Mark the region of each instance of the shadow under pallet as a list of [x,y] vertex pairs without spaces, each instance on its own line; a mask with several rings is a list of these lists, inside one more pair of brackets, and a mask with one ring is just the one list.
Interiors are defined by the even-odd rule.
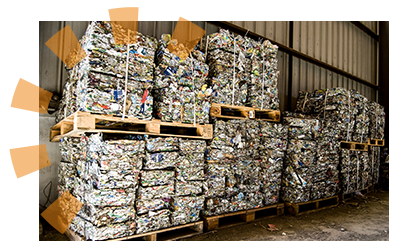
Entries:
[[311,201],[297,203],[293,203],[285,202],[285,213],[295,216],[309,213],[319,211],[325,209],[336,207],[339,203],[339,197],[340,196],[336,195],[331,197],[313,200]]
[[284,203],[278,203],[276,204],[268,205],[263,207],[247,210],[238,211],[225,214],[203,217],[204,223],[204,231],[208,231],[235,226],[262,219],[274,217],[282,215],[284,212]]

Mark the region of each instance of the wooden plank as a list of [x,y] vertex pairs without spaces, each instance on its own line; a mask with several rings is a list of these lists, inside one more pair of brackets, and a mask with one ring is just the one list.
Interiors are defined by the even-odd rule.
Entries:
[[148,241],[156,241],[157,239],[157,234],[155,233],[156,234],[151,234],[144,237],[145,240]]
[[61,135],[64,134],[65,134],[73,130],[74,128],[74,127],[73,123],[69,122],[65,122],[61,124],[60,129],[60,131],[59,129]]
[[94,116],[90,116],[82,115],[84,116],[78,115],[76,115],[74,119],[73,128],[74,130],[83,129],[95,129],[95,122],[96,120]]
[[151,133],[160,133],[160,123],[156,122],[152,122],[154,123],[147,123],[145,126],[145,131]]
[[175,241],[181,239],[190,237],[204,233],[203,232],[203,225],[204,225],[203,221],[199,221],[199,222],[194,223],[194,225],[181,228],[164,232],[160,234],[159,232],[157,235],[157,240],[162,241],[160,240],[171,241]]

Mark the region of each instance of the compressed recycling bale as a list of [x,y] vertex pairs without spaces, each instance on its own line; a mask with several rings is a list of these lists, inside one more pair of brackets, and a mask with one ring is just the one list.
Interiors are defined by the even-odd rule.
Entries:
[[145,199],[165,198],[172,196],[174,193],[174,183],[171,183],[167,185],[157,186],[145,187],[139,186],[137,193],[137,197],[142,200]]
[[168,209],[169,207],[169,203],[171,198],[167,197],[165,198],[161,198],[142,200],[137,200],[135,204],[136,204],[137,214],[141,214],[146,213],[150,211],[154,211],[162,209]]
[[178,150],[179,142],[177,137],[156,137],[154,138],[146,138],[146,150],[149,152],[163,152],[174,151]]
[[204,207],[205,197],[203,196],[183,196],[179,197],[173,197],[170,202],[171,210],[172,208],[171,217],[171,225],[175,226],[176,225],[184,224],[198,221],[200,218],[200,213]]
[[160,229],[169,227],[171,226],[170,219],[170,214],[171,212],[167,209],[160,209],[162,210],[154,211],[150,211],[146,214],[141,215],[137,216],[136,221],[136,229],[137,227],[136,233],[138,234],[147,233],[145,232],[155,231]]

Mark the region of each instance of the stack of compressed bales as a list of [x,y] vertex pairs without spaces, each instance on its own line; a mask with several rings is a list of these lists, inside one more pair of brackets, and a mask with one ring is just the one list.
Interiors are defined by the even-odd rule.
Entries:
[[351,141],[355,122],[355,112],[359,111],[351,106],[354,105],[354,101],[352,102],[351,92],[341,87],[336,88],[317,90],[313,92],[301,91],[300,90],[296,106],[296,112],[315,117],[324,121],[325,123],[325,128],[329,130],[333,130],[338,133],[339,140]]
[[312,193],[319,188],[318,179],[318,170],[316,167],[316,154],[317,144],[315,140],[315,135],[320,129],[320,123],[318,119],[304,118],[297,117],[296,115],[288,113],[283,119],[283,123],[288,126],[288,140],[287,153],[285,158],[282,182],[282,200],[291,203],[305,202],[311,200],[313,196]]
[[279,72],[277,69],[277,55],[278,47],[267,40],[261,42],[239,35],[235,35],[227,30],[222,29],[218,32],[208,36],[207,51],[207,61],[210,67],[210,74],[209,81],[213,88],[212,102],[216,103],[240,106],[249,106],[261,109],[270,109],[279,110],[279,104],[277,82]]
[[[138,180],[144,154],[144,150],[145,142],[140,137],[133,140],[104,140],[103,135],[99,134],[94,134],[90,136],[82,136],[80,141],[81,157],[71,157],[78,159],[75,166],[76,167],[77,177],[74,187],[73,194],[83,205],[80,211],[71,224],[70,228],[82,236],[87,240],[102,240],[116,238],[132,235],[136,232],[135,220],[136,216],[136,211],[134,205],[136,191],[138,187]],[[77,151],[71,150],[68,155],[77,155]]]
[[205,55],[199,50],[195,50],[184,60],[175,54],[168,51],[168,45],[175,42],[169,34],[164,34],[160,40],[157,55],[154,84],[154,94],[155,98],[154,103],[155,116],[163,121],[176,121],[188,123],[208,123],[209,119],[210,99],[212,90],[207,85],[205,81],[208,75],[208,66],[205,62]]
[[213,90],[211,99],[212,103],[216,103],[241,106],[245,105],[247,97],[247,88],[250,81],[250,77],[249,73],[251,68],[251,61],[246,55],[247,50],[244,50],[246,40],[241,37],[236,37],[227,30],[222,29],[217,33],[212,34],[208,36],[207,57],[207,62],[210,68],[209,83]]
[[339,130],[333,130],[326,125],[326,121],[321,122],[321,127],[320,131],[316,135],[317,149],[316,158],[317,156],[315,170],[316,168],[316,176],[314,181],[319,184],[315,186],[320,188],[314,188],[311,192],[311,199],[327,198],[337,194],[339,190],[339,149],[340,151]]
[[262,186],[261,190],[264,196],[264,204],[267,205],[278,203],[280,198],[279,193],[281,189],[281,185],[283,165],[284,158],[287,147],[287,142],[288,126],[280,123],[273,123],[265,121],[259,121],[260,125],[261,141],[261,145],[259,149],[259,153],[261,160],[261,171]]
[[140,180],[140,185],[138,189],[137,196],[136,206],[138,214],[136,221],[138,234],[165,228],[171,226],[170,217],[169,202],[174,194],[175,182],[175,166],[178,162],[179,153],[178,143],[178,139],[174,137],[168,137],[166,138],[159,137],[155,138],[146,138],[146,155]]
[[277,58],[278,46],[271,44],[271,42],[266,39],[263,43],[252,40],[253,50],[251,61],[251,82],[248,87],[247,98],[247,105],[261,109],[270,109],[279,110],[278,87],[277,89],[279,71],[277,69]]
[[351,90],[352,104],[352,109],[354,109],[355,122],[354,123],[354,130],[352,136],[352,141],[363,143],[367,143],[368,141],[370,122],[369,111],[370,107],[370,103],[367,98],[362,95],[357,91],[353,90]]
[[159,137],[146,139],[146,160],[142,171],[136,204],[137,214],[137,232],[138,234],[187,223],[194,222],[200,219],[200,212],[204,205],[203,187],[204,173],[204,155],[206,144],[204,140],[191,140],[179,139],[175,137],[168,137],[166,138]]
[[[68,70],[68,78],[64,88],[63,97],[56,115],[57,122],[77,111],[86,111],[94,113],[122,115],[140,118],[141,119],[151,119],[153,111],[153,99],[151,95],[151,89],[153,85],[153,80],[154,58],[157,45],[157,41],[153,38],[137,33],[137,43],[129,45],[129,53],[127,53],[127,45],[117,45],[114,40],[113,33],[113,29],[110,22],[91,22],[80,42],[87,56],[78,63],[72,68]],[[125,66],[128,60],[128,67]]]
[[254,120],[215,120],[213,138],[207,150],[207,158],[208,162],[206,170],[205,192],[206,200],[204,214],[208,216],[230,212],[255,208],[276,203],[279,201],[279,194],[281,187],[281,176],[283,165],[283,160],[287,145],[287,138],[288,128],[286,125]]
[[231,120],[225,121],[216,119],[214,128],[213,139],[207,149],[207,157],[208,163],[206,168],[205,193],[206,199],[205,204],[204,215],[213,215],[254,208],[263,206],[263,194],[261,190],[263,182],[261,172],[261,161],[259,158],[259,150],[261,141],[259,123],[254,120]]
[[204,206],[204,201],[203,188],[205,176],[204,175],[204,166],[205,168],[204,156],[206,148],[206,142],[203,140],[197,140],[179,139],[180,160],[176,167],[176,172],[175,195],[171,201],[171,225],[178,225],[198,221],[200,218],[200,212]]
[[381,105],[375,102],[370,102],[369,115],[370,120],[369,127],[370,125],[369,130],[370,134],[369,138],[376,139],[380,139],[380,140],[384,139],[385,121],[385,114],[384,107]]

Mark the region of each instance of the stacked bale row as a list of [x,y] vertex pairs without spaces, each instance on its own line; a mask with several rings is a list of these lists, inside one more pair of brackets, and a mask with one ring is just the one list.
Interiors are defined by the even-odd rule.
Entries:
[[210,73],[209,82],[213,89],[212,98],[212,102],[216,103],[241,106],[249,106],[261,109],[279,109],[279,103],[277,85],[277,78],[279,74],[277,70],[277,55],[278,47],[272,44],[267,40],[261,42],[239,35],[235,35],[227,30],[222,29],[218,32],[208,36],[207,51],[207,61],[210,67]]
[[281,177],[281,171],[284,152],[286,148],[286,143],[287,129],[280,124],[273,124],[262,121],[252,120],[215,120],[213,138],[207,150],[207,163],[205,186],[206,203],[204,213],[207,216],[260,207],[278,202]]
[[204,173],[204,154],[206,146],[205,141],[199,140],[184,140],[173,137],[163,138],[151,138],[139,136],[123,136],[129,139],[111,139],[99,134],[95,134],[88,136],[83,136],[79,139],[64,138],[61,142],[62,161],[59,170],[59,194],[68,191],[84,204],[69,228],[87,240],[103,240],[129,236],[196,221],[200,219],[200,213],[204,205],[203,187]]

